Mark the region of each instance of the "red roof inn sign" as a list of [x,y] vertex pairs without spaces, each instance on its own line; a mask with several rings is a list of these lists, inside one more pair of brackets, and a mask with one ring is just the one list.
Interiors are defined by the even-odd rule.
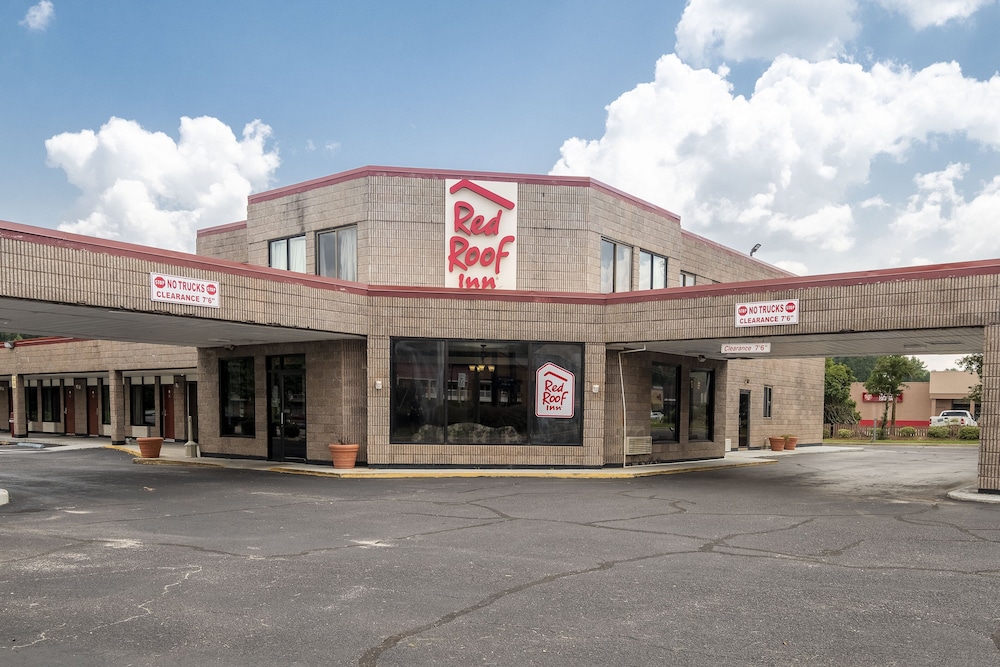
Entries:
[[518,184],[506,182],[477,182],[465,179],[445,181],[445,245],[445,287],[474,290],[516,290],[517,256],[517,210],[516,203]]
[[572,418],[574,414],[575,392],[575,375],[571,372],[550,362],[544,364],[537,369],[535,377],[535,416],[542,418]]
[[735,327],[765,326],[797,325],[799,321],[799,307],[798,298],[789,300],[747,303],[737,303],[735,307]]

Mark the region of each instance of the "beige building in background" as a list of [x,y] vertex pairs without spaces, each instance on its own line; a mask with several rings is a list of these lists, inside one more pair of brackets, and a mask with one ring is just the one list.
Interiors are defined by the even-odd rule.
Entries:
[[[969,394],[972,388],[979,383],[979,379],[975,374],[962,371],[931,371],[929,382],[908,382],[901,393],[902,400],[896,400],[896,426],[927,427],[931,416],[936,416],[944,410],[956,409],[969,411],[976,417],[979,413],[979,405],[969,399]],[[856,382],[851,384],[851,397],[857,404],[857,408],[861,415],[861,425],[873,425],[874,420],[882,420],[884,405],[883,397],[872,395],[865,391],[863,382]]]
[[[768,435],[798,434],[802,443],[819,443],[822,434],[823,360],[720,354],[717,348],[687,343],[689,324],[728,283],[789,278],[788,273],[681,229],[678,216],[590,179],[369,167],[251,196],[246,221],[199,231],[196,256],[7,225],[11,237],[30,238],[40,257],[65,247],[84,248],[82,274],[112,275],[122,294],[89,295],[104,318],[142,311],[164,323],[163,333],[106,328],[97,337],[168,340],[168,344],[66,339],[23,341],[0,354],[0,399],[8,404],[15,435],[39,432],[108,435],[116,442],[143,434],[198,441],[202,455],[329,462],[328,443],[343,440],[361,442],[360,460],[371,466],[600,466],[722,457],[727,448],[763,446]],[[76,333],[55,318],[27,333]],[[686,299],[682,317],[669,315],[675,296]],[[770,330],[764,319],[752,331]]]

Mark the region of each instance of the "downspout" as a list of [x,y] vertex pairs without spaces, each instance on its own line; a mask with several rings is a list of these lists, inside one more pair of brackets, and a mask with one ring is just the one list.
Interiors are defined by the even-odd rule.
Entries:
[[625,468],[627,463],[627,419],[626,400],[624,384],[623,372],[622,355],[630,353],[647,351],[645,344],[642,348],[638,349],[620,351],[618,356],[621,392],[623,412],[623,468]]

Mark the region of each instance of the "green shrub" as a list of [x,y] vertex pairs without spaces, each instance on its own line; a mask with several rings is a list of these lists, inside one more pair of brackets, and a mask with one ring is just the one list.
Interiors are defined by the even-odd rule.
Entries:
[[913,438],[916,434],[916,429],[913,427],[906,426],[900,428],[898,432],[901,437],[908,438]]
[[980,430],[978,426],[964,426],[959,429],[958,438],[962,440],[978,440],[980,436]]
[[945,426],[934,426],[929,428],[927,434],[929,438],[942,439],[948,439],[951,435],[951,431],[949,427]]
[[837,432],[837,437],[845,439],[853,437],[854,434],[852,429],[839,429]]

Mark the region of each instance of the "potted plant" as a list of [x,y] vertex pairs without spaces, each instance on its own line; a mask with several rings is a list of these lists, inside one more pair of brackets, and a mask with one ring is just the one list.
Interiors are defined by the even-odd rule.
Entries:
[[331,453],[334,468],[354,468],[359,448],[359,443],[351,443],[345,438],[341,437],[337,443],[330,443],[328,447]]
[[159,458],[161,448],[163,441],[163,437],[138,437],[136,440],[139,447],[141,458]]
[[772,451],[783,451],[785,444],[785,440],[784,436],[769,436],[768,438],[770,447]]
[[797,445],[798,437],[791,435],[784,435],[784,450],[794,450]]

